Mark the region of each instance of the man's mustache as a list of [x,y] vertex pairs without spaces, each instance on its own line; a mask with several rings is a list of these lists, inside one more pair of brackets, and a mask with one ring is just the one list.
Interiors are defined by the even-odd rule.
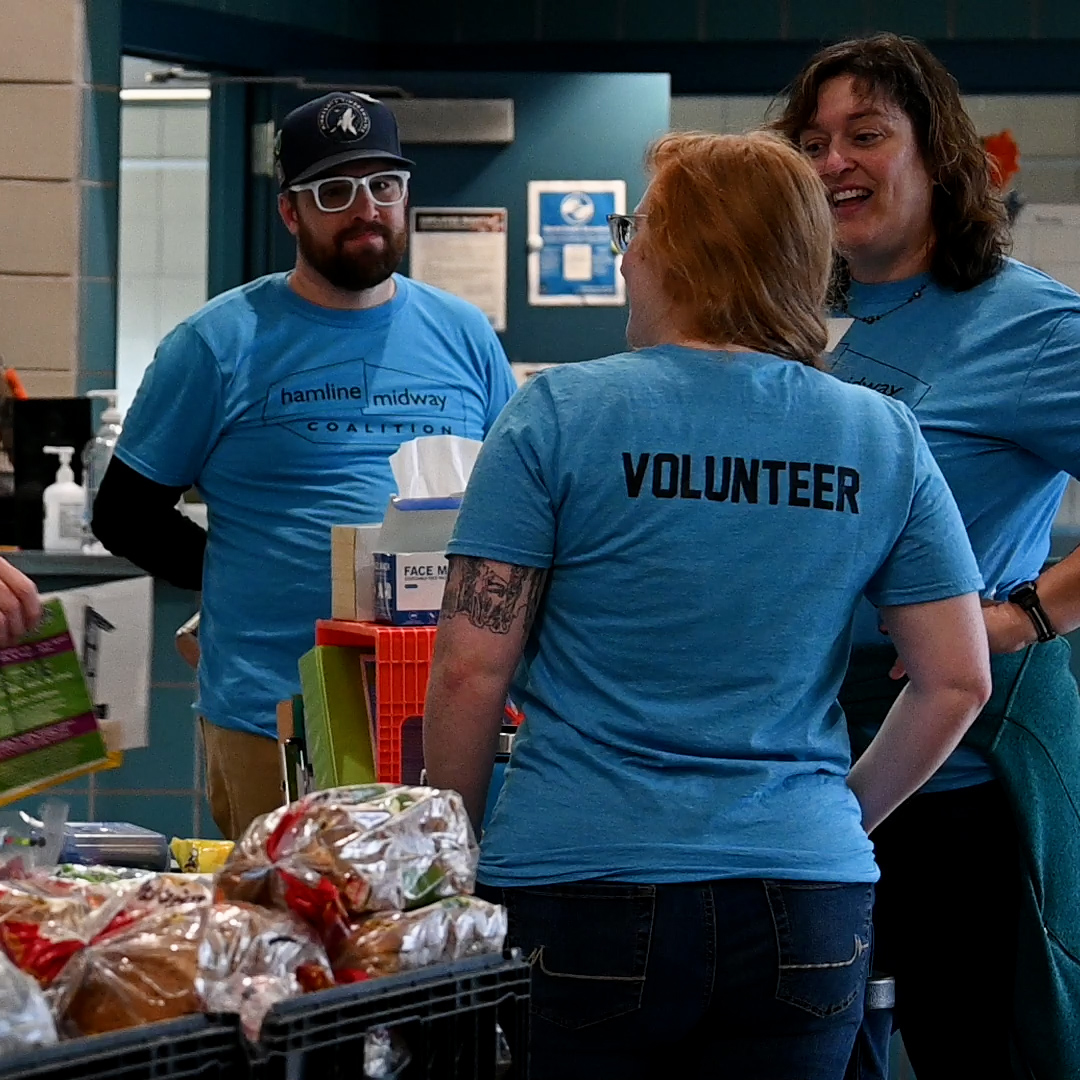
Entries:
[[336,243],[339,248],[345,243],[352,239],[360,238],[366,236],[380,236],[389,242],[391,234],[387,227],[378,223],[358,224],[345,229],[336,236]]

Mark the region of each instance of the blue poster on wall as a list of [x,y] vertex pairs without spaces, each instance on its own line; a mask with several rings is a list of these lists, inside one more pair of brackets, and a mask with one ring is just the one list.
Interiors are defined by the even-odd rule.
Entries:
[[619,271],[620,258],[612,248],[607,220],[609,214],[625,212],[625,181],[534,181],[529,183],[529,303],[535,305],[620,305],[624,303],[624,284]]

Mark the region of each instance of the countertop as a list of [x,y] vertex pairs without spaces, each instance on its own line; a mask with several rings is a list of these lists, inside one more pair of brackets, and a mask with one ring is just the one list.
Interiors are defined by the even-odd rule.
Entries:
[[17,551],[3,554],[3,558],[30,577],[35,578],[58,576],[93,579],[113,579],[143,576],[145,572],[126,559],[110,555],[86,555],[79,553],[49,553],[41,551]]

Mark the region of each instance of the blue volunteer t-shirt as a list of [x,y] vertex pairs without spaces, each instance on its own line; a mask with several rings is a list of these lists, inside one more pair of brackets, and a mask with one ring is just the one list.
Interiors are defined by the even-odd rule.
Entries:
[[954,504],[908,410],[797,363],[755,354],[725,354],[668,346],[545,371],[519,392],[491,431],[470,481],[449,553],[551,569],[549,588],[512,691],[526,715],[482,849],[480,879],[500,887],[599,878],[636,882],[674,882],[741,876],[865,882],[878,875],[857,802],[847,785],[850,745],[836,695],[848,661],[851,615],[864,589],[879,604],[912,604],[976,591],[982,584]]
[[[1050,532],[1070,474],[1080,476],[1080,295],[1041,272],[1010,259],[999,274],[969,291],[957,292],[937,286],[928,275],[881,285],[851,284],[848,310],[863,317],[890,312],[872,325],[853,320],[831,355],[834,375],[845,381],[868,387],[911,408],[957,502],[985,583],[984,596],[1003,601],[1017,584],[1036,578],[1050,551]],[[977,752],[962,746],[923,790],[947,790],[992,779],[990,767]],[[875,614],[867,604],[856,621],[855,644],[882,644]],[[916,300],[898,307],[922,286],[925,292]]]
[[215,298],[163,340],[128,413],[116,455],[126,464],[161,485],[197,487],[208,507],[209,528],[203,582],[198,710],[216,725],[274,737],[276,703],[298,691],[297,659],[314,644],[314,622],[330,613],[330,531],[333,524],[380,522],[395,486],[387,459],[402,442],[426,435],[451,434],[481,440],[516,387],[511,370],[494,332],[479,309],[441,291],[396,275],[397,292],[390,302],[366,311],[329,310],[306,302],[290,289],[285,273],[265,277]]

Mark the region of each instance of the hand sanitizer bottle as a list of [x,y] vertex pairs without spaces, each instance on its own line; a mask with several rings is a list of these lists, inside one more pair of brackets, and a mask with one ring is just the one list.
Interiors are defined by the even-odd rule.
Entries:
[[107,404],[102,414],[99,427],[93,439],[87,443],[83,453],[83,478],[86,494],[83,518],[83,553],[107,554],[103,546],[93,537],[91,526],[94,502],[122,431],[122,417],[117,407],[117,390],[89,390],[86,396],[90,398],[102,398]]
[[77,553],[82,551],[82,522],[85,503],[85,493],[83,488],[74,482],[74,475],[70,465],[75,448],[68,446],[44,446],[44,453],[59,455],[61,464],[57,471],[55,482],[46,488],[43,495],[44,515],[43,547],[46,552],[60,552]]

